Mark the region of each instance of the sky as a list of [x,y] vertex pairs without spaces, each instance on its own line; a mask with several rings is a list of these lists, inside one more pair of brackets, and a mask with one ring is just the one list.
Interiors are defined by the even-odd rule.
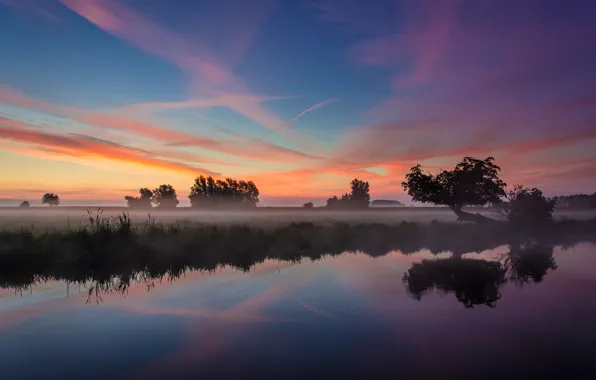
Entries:
[[38,202],[44,192],[58,193],[63,200],[120,201],[144,187],[154,188],[164,183],[173,184],[182,202],[199,174],[255,181],[260,190],[263,205],[298,205],[309,199],[321,205],[330,195],[346,193],[353,177],[371,182],[371,197],[410,201],[400,185],[409,168],[420,163],[431,172],[451,168],[465,156],[494,156],[506,183],[540,187],[547,195],[596,192],[596,2],[575,0],[196,0],[0,0],[0,198]]

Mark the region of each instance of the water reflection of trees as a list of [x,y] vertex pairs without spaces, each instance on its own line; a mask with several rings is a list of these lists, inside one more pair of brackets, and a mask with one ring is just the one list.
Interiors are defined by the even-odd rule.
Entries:
[[451,258],[425,260],[415,264],[404,274],[403,279],[407,292],[415,299],[419,301],[426,294],[435,289],[444,294],[454,293],[458,301],[463,303],[465,307],[473,307],[477,305],[486,305],[493,308],[501,297],[500,289],[505,283],[510,282],[520,286],[530,283],[540,283],[548,271],[557,269],[553,254],[553,247],[530,243],[511,245],[508,253],[498,261],[491,261],[479,259],[463,258],[455,253]]
[[[268,259],[295,262],[305,259],[315,260],[349,251],[361,251],[373,257],[384,255],[395,249],[407,254],[426,249],[433,253],[450,252],[461,259],[452,262],[424,264],[411,268],[407,283],[412,294],[423,294],[425,290],[434,287],[449,292],[453,291],[465,305],[494,304],[498,298],[498,289],[501,283],[501,269],[506,269],[505,279],[520,284],[527,282],[540,282],[547,270],[556,267],[550,250],[550,256],[541,254],[536,245],[520,245],[498,264],[503,268],[498,270],[494,265],[460,258],[462,253],[483,251],[511,243],[514,237],[507,226],[435,223],[426,224],[404,223],[398,225],[372,224],[327,224],[297,223],[266,228],[246,226],[206,226],[190,228],[165,227],[150,225],[140,232],[121,220],[115,226],[96,221],[92,229],[83,229],[66,233],[52,232],[37,234],[31,231],[0,232],[0,288],[22,290],[45,281],[57,280],[78,286],[86,286],[90,296],[108,292],[125,292],[132,284],[144,284],[150,287],[162,280],[174,281],[188,271],[213,271],[224,265],[245,271]],[[557,224],[537,239],[545,246],[562,245],[569,246],[581,241],[594,241],[595,221],[578,222],[566,221]]]

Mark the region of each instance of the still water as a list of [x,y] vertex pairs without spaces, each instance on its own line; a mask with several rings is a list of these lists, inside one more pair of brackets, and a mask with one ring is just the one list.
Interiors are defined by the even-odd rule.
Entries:
[[531,378],[596,379],[596,245],[583,243],[567,249],[556,247],[524,260],[505,247],[453,257],[450,253],[435,255],[422,251],[408,256],[395,251],[377,258],[361,253],[348,253],[315,261],[303,260],[298,263],[266,261],[246,273],[222,267],[213,272],[189,272],[174,281],[137,282],[122,293],[89,293],[85,286],[54,282],[42,283],[24,291],[0,290],[0,379],[76,379],[283,378],[411,378],[422,379],[479,378]]

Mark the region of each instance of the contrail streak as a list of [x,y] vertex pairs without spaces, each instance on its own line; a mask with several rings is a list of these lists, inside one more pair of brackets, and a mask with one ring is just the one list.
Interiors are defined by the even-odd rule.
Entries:
[[271,133],[279,131],[285,128],[306,114],[310,112],[323,107],[338,100],[338,98],[333,98],[323,101],[312,106],[303,111],[288,121],[278,128],[270,130],[264,133],[259,139],[262,139]]

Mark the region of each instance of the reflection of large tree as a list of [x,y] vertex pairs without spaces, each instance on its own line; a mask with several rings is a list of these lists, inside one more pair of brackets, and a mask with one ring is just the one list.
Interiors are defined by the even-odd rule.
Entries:
[[505,281],[505,270],[500,263],[473,259],[447,258],[449,259],[424,260],[419,263],[414,263],[403,278],[408,293],[416,300],[420,300],[423,295],[433,289],[437,289],[442,292],[447,293],[453,292],[459,301],[467,307],[472,307],[483,304],[492,307],[496,306],[496,302],[500,297],[499,288]]
[[457,299],[467,307],[483,304],[493,308],[500,297],[499,288],[508,281],[520,286],[529,283],[541,283],[548,270],[557,269],[553,254],[553,247],[534,244],[516,244],[511,246],[510,251],[499,261],[491,261],[461,258],[460,254],[455,254],[450,258],[444,259],[424,260],[413,265],[403,277],[406,290],[414,299],[419,300],[427,293],[434,289],[444,293],[455,293]]
[[555,270],[557,267],[553,255],[553,247],[534,244],[531,245],[513,245],[508,255],[504,258],[503,262],[508,271],[508,276],[509,280],[517,285],[521,286],[528,283],[541,283],[548,270]]

